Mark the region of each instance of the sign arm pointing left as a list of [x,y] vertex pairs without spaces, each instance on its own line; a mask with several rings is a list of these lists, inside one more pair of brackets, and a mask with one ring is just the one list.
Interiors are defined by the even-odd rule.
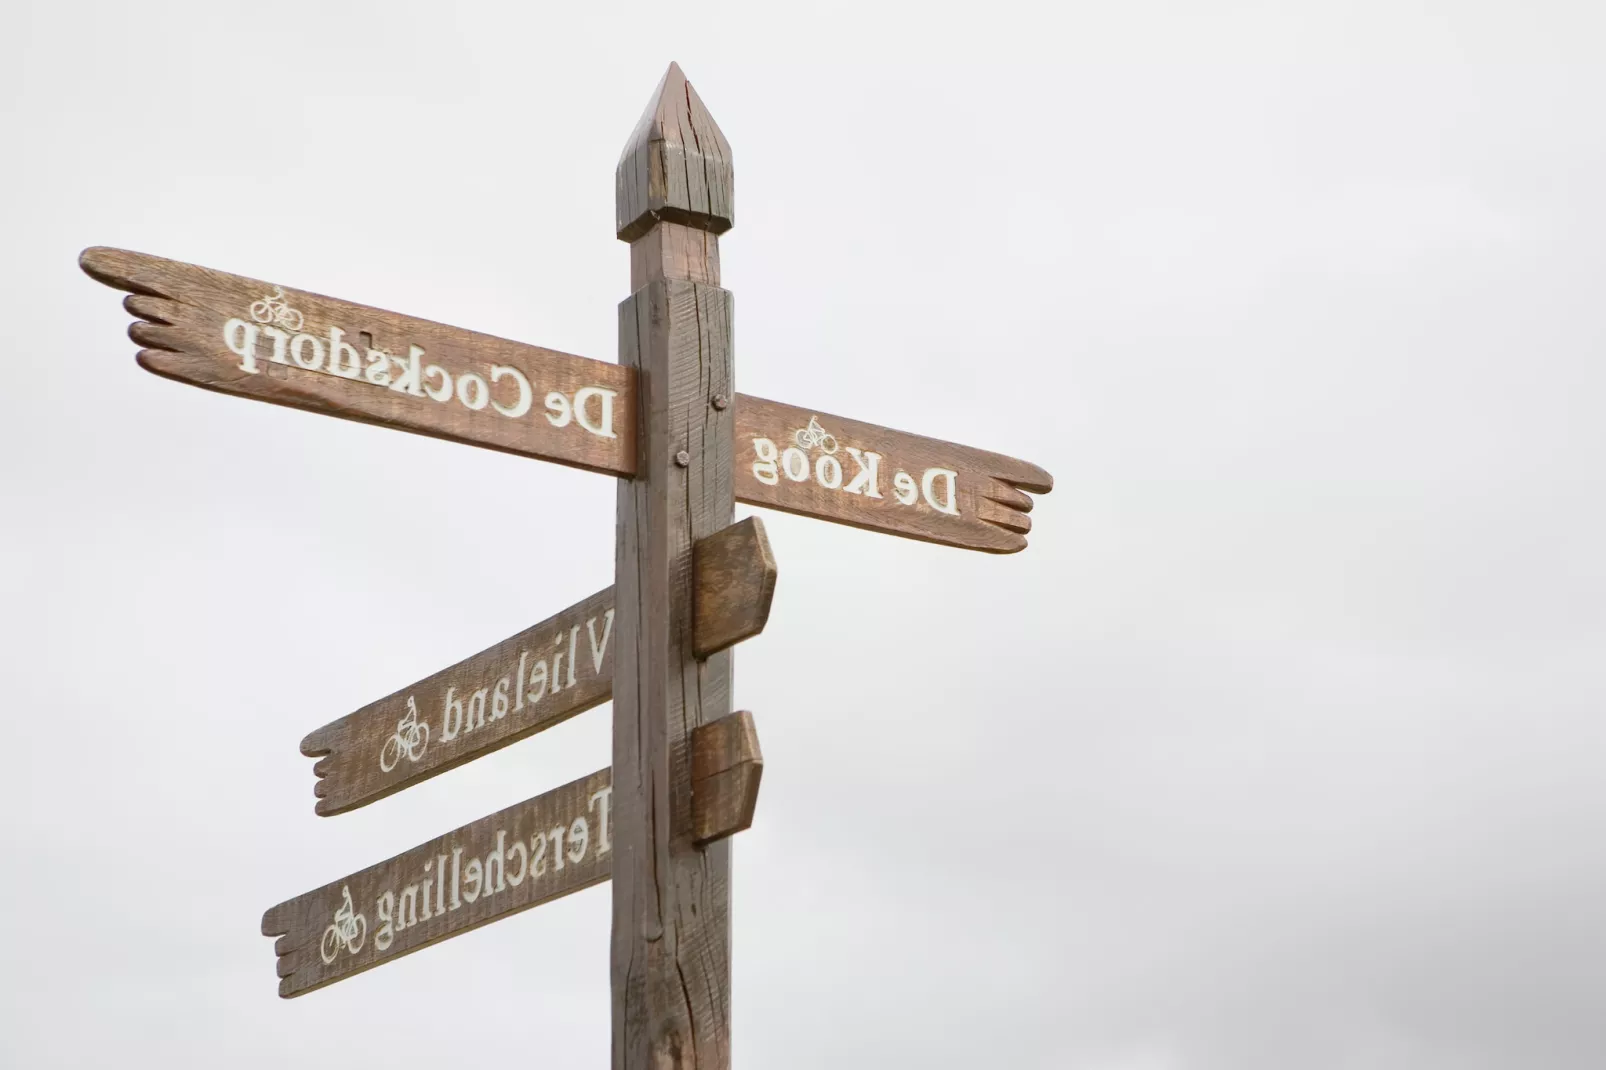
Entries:
[[79,266],[99,282],[131,293],[124,307],[139,319],[127,333],[139,345],[138,364],[155,374],[211,390],[614,475],[630,474],[622,459],[634,456],[631,374],[619,365],[538,347],[145,254],[99,247],[83,251]]

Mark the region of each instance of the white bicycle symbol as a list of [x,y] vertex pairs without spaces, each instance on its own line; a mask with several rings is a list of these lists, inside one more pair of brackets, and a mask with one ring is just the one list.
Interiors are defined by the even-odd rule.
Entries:
[[324,964],[333,964],[340,948],[343,944],[349,953],[354,955],[360,951],[365,939],[367,925],[365,915],[354,913],[352,899],[348,887],[343,886],[343,905],[336,910],[334,921],[324,932],[320,946],[320,954]]
[[255,321],[262,323],[272,323],[283,327],[292,332],[300,330],[304,322],[302,313],[290,307],[286,301],[281,287],[276,286],[274,294],[263,298],[253,303],[250,308],[250,314]]
[[795,432],[794,438],[798,446],[805,450],[809,450],[817,446],[826,454],[834,454],[837,450],[838,446],[836,438],[825,431],[819,423],[817,417],[811,416],[808,426]]
[[409,695],[407,714],[397,722],[396,732],[383,744],[379,762],[383,772],[391,772],[404,754],[410,762],[416,762],[423,756],[429,740],[429,728],[427,723],[419,723],[415,699]]

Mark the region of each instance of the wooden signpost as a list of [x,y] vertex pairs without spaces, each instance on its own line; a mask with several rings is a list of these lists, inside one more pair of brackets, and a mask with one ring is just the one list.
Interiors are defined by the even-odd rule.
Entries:
[[751,714],[730,711],[732,646],[764,629],[777,571],[760,521],[731,522],[737,501],[908,538],[1003,554],[1025,548],[1032,498],[1053,486],[1045,470],[1015,458],[734,392],[730,293],[720,288],[718,237],[734,224],[730,146],[679,68],[672,64],[626,146],[616,173],[616,235],[631,246],[631,293],[619,308],[619,363],[592,360],[158,257],[101,247],[84,251],[79,263],[95,279],[124,290],[142,367],[203,388],[591,470],[618,478],[615,584],[514,636],[306,735],[301,750],[315,758],[317,813],[330,816],[358,808],[613,699],[613,766],[477,821],[266,911],[262,932],[275,938],[281,996],[297,996],[497,919],[612,878],[612,1059],[615,1070],[724,1070],[730,1066],[730,835],[751,825],[763,763]]

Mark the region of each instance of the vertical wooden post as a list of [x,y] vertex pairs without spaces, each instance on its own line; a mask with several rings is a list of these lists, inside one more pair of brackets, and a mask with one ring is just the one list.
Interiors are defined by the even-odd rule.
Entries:
[[693,542],[731,524],[734,510],[731,295],[719,287],[717,235],[732,227],[732,173],[728,143],[677,65],[672,64],[623,152],[616,175],[617,234],[631,245],[631,297],[620,305],[620,360],[637,373],[637,477],[619,482],[617,523],[613,779],[612,1063],[614,1070],[725,1070],[730,1066],[729,839],[699,847],[693,842],[690,732],[730,712],[731,651],[696,659],[693,628]]

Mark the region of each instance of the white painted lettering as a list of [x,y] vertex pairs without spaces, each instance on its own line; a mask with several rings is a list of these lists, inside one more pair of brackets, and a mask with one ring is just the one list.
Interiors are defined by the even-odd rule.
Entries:
[[546,692],[548,684],[548,666],[544,660],[537,660],[531,670],[529,678],[530,693],[529,702],[533,704],[541,699]]
[[549,411],[546,417],[553,426],[558,427],[566,426],[572,420],[572,411],[568,399],[560,392],[554,391],[547,394],[544,400],[544,406]]
[[465,902],[474,903],[480,896],[483,877],[482,864],[478,858],[471,858],[463,868],[463,886],[462,897]]
[[492,406],[499,414],[511,418],[520,418],[529,412],[532,404],[532,391],[529,381],[519,369],[504,365],[494,365],[491,369],[490,380],[493,385],[504,378],[513,378],[517,387],[517,399],[512,406],[504,406],[499,402],[493,401]]
[[417,925],[419,921],[418,912],[418,902],[419,884],[410,884],[403,888],[398,905],[395,927],[399,931]]
[[869,498],[882,498],[878,486],[877,469],[882,456],[873,452],[863,452],[857,448],[850,446],[845,449],[858,465],[858,471],[850,482],[843,488],[847,493],[862,494]]
[[815,478],[823,488],[834,490],[840,488],[843,473],[840,462],[832,455],[822,455],[815,462]]
[[800,449],[796,447],[788,447],[782,454],[782,468],[787,478],[795,482],[799,482],[807,480],[809,476],[809,465],[807,455]]
[[258,328],[256,324],[237,318],[231,318],[224,324],[223,335],[226,346],[241,359],[241,370],[255,375],[258,371],[255,354],[255,349],[258,337]]
[[598,854],[605,854],[611,849],[610,830],[611,785],[601,789],[591,797],[588,803],[588,809],[594,809],[599,811],[597,819],[598,841]]
[[587,623],[594,674],[600,673],[604,656],[608,642],[614,617],[614,609],[610,608],[604,614],[604,627],[600,645],[597,639],[595,628],[596,618],[591,618]]
[[[438,365],[430,364],[424,368],[422,379],[424,392],[433,400],[437,402],[446,402],[452,395],[452,380],[450,375]],[[429,381],[432,376],[438,376],[441,384],[438,390],[429,385]]]
[[521,651],[519,665],[515,678],[515,703],[513,711],[518,712],[523,710],[525,706],[524,696],[525,674],[525,667],[528,656],[528,651]]
[[553,870],[560,871],[565,868],[564,857],[564,837],[566,830],[564,826],[555,826],[547,834],[553,850]]
[[532,859],[531,863],[532,871],[535,876],[542,876],[546,871],[546,853],[548,845],[545,833],[537,832],[532,835],[531,842]]
[[576,649],[579,626],[575,625],[571,627],[568,653],[569,659],[569,665],[567,686],[572,689],[576,684],[576,667],[578,662]]
[[275,327],[263,326],[261,333],[273,341],[273,351],[269,357],[274,363],[283,364],[288,364],[287,356],[290,334]]
[[461,698],[454,698],[455,688],[449,687],[445,698],[442,716],[442,725],[439,738],[444,742],[454,740],[458,735],[463,721],[463,706]]
[[[932,468],[925,471],[922,478],[922,492],[928,504],[937,511],[950,515],[959,515],[956,499],[956,471],[939,468]],[[943,479],[945,483],[945,501],[939,501],[938,496],[934,491],[934,485],[937,479]]]
[[[612,401],[617,392],[596,387],[586,387],[577,391],[574,397],[573,408],[576,421],[586,431],[603,438],[617,438],[612,428]],[[595,397],[598,401],[599,417],[594,423],[588,419],[586,403]]]
[[366,356],[367,362],[365,372],[366,381],[375,385],[384,387],[391,385],[391,378],[389,368],[392,359],[389,353],[381,350],[369,349]]
[[408,356],[405,361],[396,357],[391,358],[401,369],[401,373],[390,386],[390,389],[417,397],[423,397],[421,359],[426,354],[422,347],[410,345]]
[[905,472],[900,470],[895,474],[893,482],[894,494],[898,501],[906,505],[914,504],[918,500],[919,494],[918,488],[913,478]]
[[505,862],[505,831],[497,830],[496,849],[487,855],[484,866],[486,895],[494,894],[505,890],[506,884],[504,876]]
[[587,820],[583,815],[575,818],[568,830],[569,840],[568,857],[571,862],[578,863],[582,861],[589,843],[589,829]]
[[470,696],[464,721],[464,732],[485,726],[485,711],[488,688],[479,688]]
[[484,379],[473,372],[459,373],[457,384],[457,397],[463,405],[473,411],[483,410],[490,399],[489,390]]
[[758,438],[753,440],[754,451],[757,458],[752,467],[755,478],[766,485],[773,486],[779,482],[779,476],[777,464],[778,456],[776,444],[772,440],[765,438]]
[[495,721],[502,719],[507,715],[509,708],[509,701],[508,694],[510,683],[509,677],[504,676],[497,682],[492,698],[491,720]]
[[359,378],[361,374],[361,363],[355,347],[343,340],[343,333],[340,327],[330,326],[329,355],[330,361],[329,372],[341,377],[351,379]]
[[[316,371],[322,369],[326,356],[323,341],[314,336],[302,333],[295,335],[290,344],[290,355],[295,364],[303,369]],[[312,354],[309,358],[303,355],[304,350],[310,347]]]
[[387,951],[394,940],[392,920],[395,899],[393,891],[388,890],[378,898],[376,906],[377,916],[382,924],[376,932],[375,937],[375,948],[380,951]]
[[508,850],[508,859],[517,859],[518,867],[516,874],[509,865],[507,875],[507,883],[515,888],[521,885],[526,875],[528,867],[528,849],[522,839],[514,842]]

